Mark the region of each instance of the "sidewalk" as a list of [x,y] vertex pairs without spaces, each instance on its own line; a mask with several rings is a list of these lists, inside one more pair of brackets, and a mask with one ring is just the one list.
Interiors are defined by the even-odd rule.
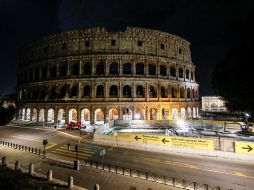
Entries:
[[73,166],[66,163],[62,163],[55,161],[47,159],[43,159],[43,158],[33,154],[29,154],[25,152],[18,151],[14,149],[7,148],[0,146],[0,157],[7,156],[7,163],[13,166],[18,157],[22,168],[27,168],[33,162],[35,165],[35,172],[45,176],[50,168],[53,172],[53,178],[57,179],[64,182],[68,180],[69,175],[74,177],[74,185],[78,186],[75,188],[83,187],[89,190],[93,189],[95,184],[100,184],[100,189],[107,190],[130,190],[131,187],[136,187],[137,190],[145,190],[149,189],[156,190],[180,190],[180,188],[173,187],[153,182],[131,177],[126,176],[112,173],[105,171],[100,170],[89,167],[82,166],[79,171],[73,170]]

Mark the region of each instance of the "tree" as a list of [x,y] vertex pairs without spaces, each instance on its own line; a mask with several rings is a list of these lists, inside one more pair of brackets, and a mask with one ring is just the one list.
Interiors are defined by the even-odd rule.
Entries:
[[0,96],[0,125],[4,125],[8,123],[14,118],[15,112],[15,101],[16,95],[12,94],[11,95],[5,96]]
[[230,110],[237,111],[243,111],[251,113],[254,117],[254,100],[253,96],[254,92],[253,83],[254,80],[253,71],[251,68],[254,64],[253,57],[252,44],[250,43],[247,45],[245,45],[239,48],[234,49],[227,54],[225,58],[216,65],[212,73],[212,85],[214,90],[216,94],[220,96],[226,101],[226,105]]

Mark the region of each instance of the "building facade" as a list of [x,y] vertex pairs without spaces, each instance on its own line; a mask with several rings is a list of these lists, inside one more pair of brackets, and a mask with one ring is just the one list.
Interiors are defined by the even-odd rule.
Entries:
[[217,96],[205,96],[203,97],[202,98],[202,111],[215,112],[226,112],[227,110],[226,105],[225,107],[225,102],[221,97]]
[[48,36],[31,43],[21,50],[20,61],[18,72],[18,83],[17,92],[18,96],[17,113],[17,118],[37,122],[67,123],[71,121],[79,121],[83,123],[105,123],[111,120],[163,120],[197,118],[199,110],[199,86],[195,79],[195,67],[191,60],[190,43],[183,38],[167,33],[155,30],[131,27],[122,32],[109,32],[103,27],[92,28],[69,31]]

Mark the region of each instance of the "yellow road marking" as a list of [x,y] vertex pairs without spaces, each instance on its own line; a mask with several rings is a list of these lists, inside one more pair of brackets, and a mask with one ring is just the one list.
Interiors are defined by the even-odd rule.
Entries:
[[46,150],[51,148],[57,145],[56,143],[48,143],[52,145],[46,146],[46,149],[45,147]]
[[[60,149],[56,149],[51,152],[58,152],[56,151],[63,152],[64,152],[68,154],[76,154],[76,152],[66,150]],[[80,155],[95,155],[91,153],[79,152],[77,153]]]
[[[63,155],[61,156],[65,156],[67,155],[63,152],[59,152],[51,151],[55,153],[53,154]],[[86,156],[82,155],[78,155],[79,158],[81,158],[85,159],[91,157],[88,155]],[[75,158],[76,158],[76,155],[68,155],[68,157]]]

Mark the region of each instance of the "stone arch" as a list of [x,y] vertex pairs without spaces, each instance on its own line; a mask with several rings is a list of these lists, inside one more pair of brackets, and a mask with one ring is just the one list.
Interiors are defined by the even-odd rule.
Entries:
[[77,85],[73,85],[71,88],[71,92],[69,96],[71,98],[77,98],[78,94],[78,86]]
[[160,75],[163,76],[167,76],[167,67],[164,65],[160,65]]
[[40,109],[39,112],[39,122],[44,122],[45,120],[45,110],[44,109]]
[[177,98],[177,88],[176,87],[172,87],[171,90],[171,98]]
[[65,110],[62,108],[58,110],[57,117],[57,122],[60,123],[64,124],[65,123],[66,113],[65,115]]
[[118,63],[114,62],[110,64],[109,70],[109,74],[113,74],[114,75],[118,74]]
[[47,116],[47,122],[54,123],[54,109],[50,108],[48,111]]
[[98,85],[96,89],[96,97],[99,98],[103,98],[104,96],[104,86],[102,85]]
[[144,63],[137,63],[136,66],[136,75],[144,75]]
[[180,67],[179,70],[179,76],[178,74],[179,78],[183,78],[184,76],[183,68]]
[[91,74],[91,70],[92,66],[91,62],[85,62],[83,68],[83,74],[86,75],[90,75]]
[[148,74],[151,75],[156,75],[156,64],[149,64],[148,67]]
[[156,98],[157,96],[156,87],[155,87],[151,85],[149,88],[149,97],[152,98]]
[[196,109],[197,108],[193,107],[193,118],[196,118]]
[[172,111],[172,120],[177,120],[178,118],[178,109],[177,108],[173,108]]
[[69,110],[69,123],[72,122],[77,122],[78,120],[78,113],[76,109],[74,108],[73,108]]
[[161,97],[162,98],[167,98],[167,96],[166,89],[162,86],[160,91]]
[[136,88],[136,96],[139,98],[144,98],[145,96],[144,87],[142,85],[138,85]]
[[61,65],[60,63],[59,70],[59,75],[63,77],[66,76],[67,76],[67,72],[68,68],[67,70],[67,64],[66,63],[62,63]]
[[185,91],[184,87],[181,87],[180,90],[180,98],[185,98]]
[[190,88],[187,88],[187,98],[191,98],[191,92]]
[[37,122],[37,109],[35,108],[33,108],[32,113],[32,120],[33,122]]
[[158,110],[154,108],[151,108],[150,111],[150,120],[158,120]]
[[109,111],[109,121],[114,120],[118,120],[119,116],[118,111],[116,108],[111,108]]
[[31,120],[31,110],[32,109],[28,108],[26,110],[26,120]]
[[162,108],[161,111],[162,120],[167,120],[168,118],[169,112],[168,114],[168,109],[166,108]]
[[89,85],[85,85],[83,91],[83,97],[86,97],[84,98],[89,97],[90,97],[91,93],[90,90],[91,92],[90,87]]
[[59,96],[61,98],[65,98],[66,97],[67,87],[66,85],[62,85],[64,86],[60,87]]
[[52,65],[50,68],[50,72],[49,70],[50,74],[50,78],[51,76],[52,78],[57,76],[57,66],[56,65]]
[[103,62],[99,62],[98,64],[97,62],[96,69],[96,74],[101,75],[105,73],[104,68],[104,63]]
[[73,63],[71,66],[71,75],[75,76],[79,75],[79,63]]
[[131,74],[131,67],[132,67],[131,63],[124,63],[123,66],[123,74]]
[[136,108],[135,110],[134,119],[137,120],[146,120],[146,110],[143,108]]
[[189,78],[190,72],[187,68],[186,73],[186,79],[189,79],[190,77]]
[[170,69],[170,76],[175,77],[176,77],[176,68],[173,66],[171,66]]
[[124,107],[123,110],[123,120],[132,120],[132,112],[128,107]]
[[180,116],[182,120],[185,120],[186,118],[186,112],[185,108],[181,108],[180,112]]
[[99,108],[95,110],[94,115],[95,116],[94,119],[94,123],[97,124],[104,124],[104,113],[102,109]]
[[192,111],[190,107],[188,107],[187,110],[187,114],[189,119],[193,118],[192,117]]
[[109,97],[115,98],[118,97],[118,87],[116,85],[112,85],[111,87],[110,85],[109,93]]
[[132,96],[131,87],[129,85],[125,85],[124,87],[123,85],[123,93],[122,91],[123,97],[127,98],[131,98]]
[[25,120],[26,116],[26,112],[24,107],[22,110],[22,120]]
[[90,114],[90,110],[86,108],[85,108],[81,110],[81,123],[84,124],[90,124],[91,123]]

